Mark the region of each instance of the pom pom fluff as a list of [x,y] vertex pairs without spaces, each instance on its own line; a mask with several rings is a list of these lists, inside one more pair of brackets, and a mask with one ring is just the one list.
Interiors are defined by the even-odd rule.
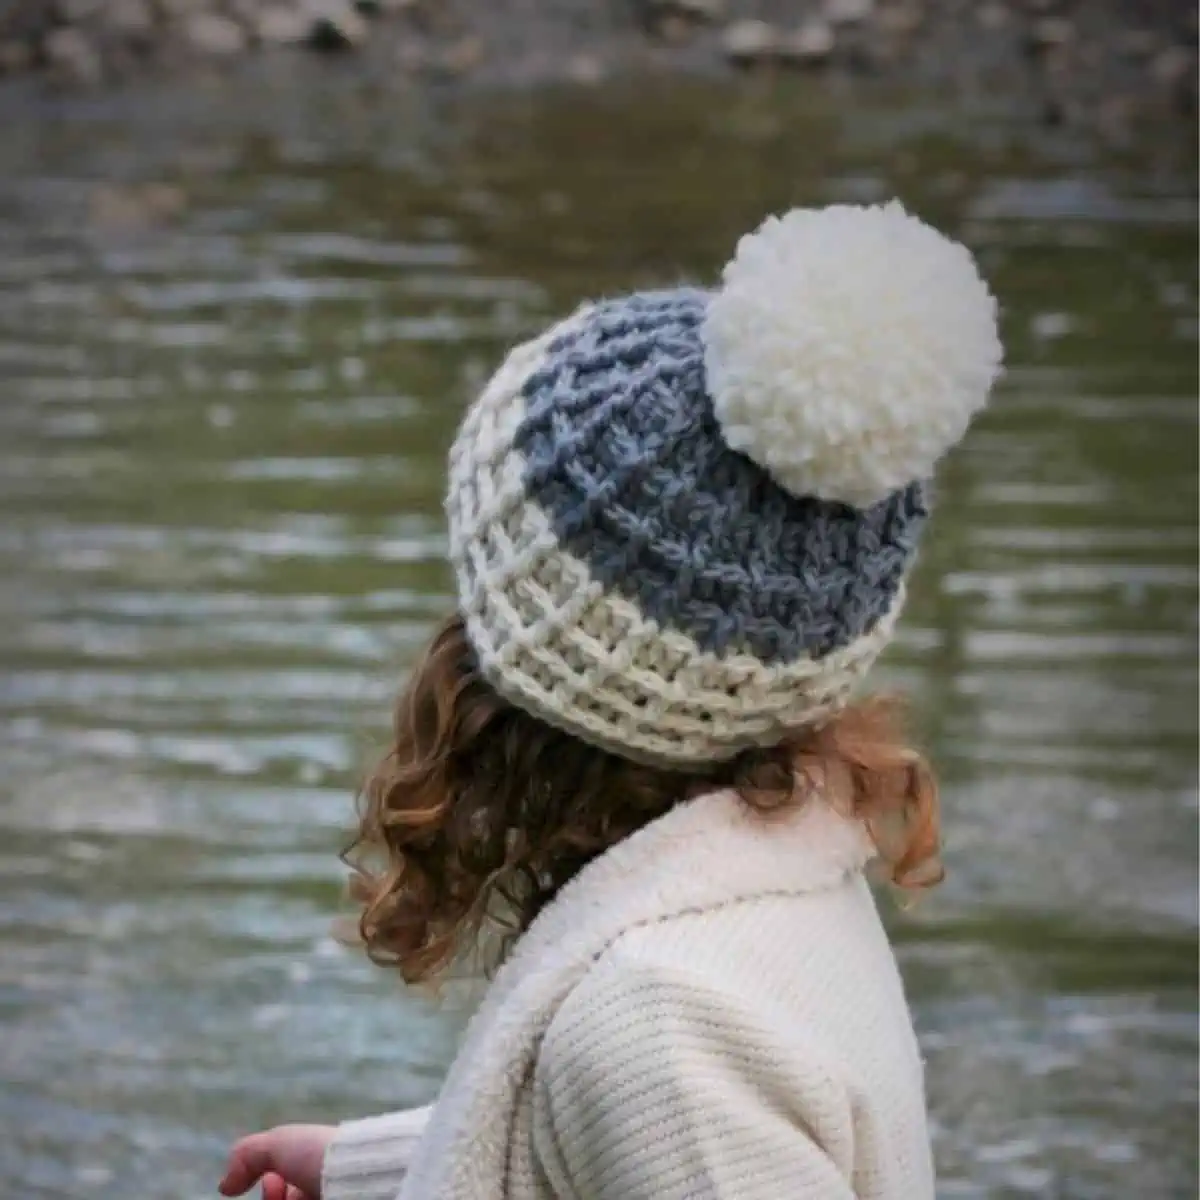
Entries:
[[937,459],[962,437],[972,416],[983,406],[1002,365],[996,305],[968,250],[891,203],[883,206],[800,209],[767,220],[757,231],[742,238],[709,307],[704,326],[706,381],[727,443],[760,464],[791,492],[867,507],[911,482],[931,475]]

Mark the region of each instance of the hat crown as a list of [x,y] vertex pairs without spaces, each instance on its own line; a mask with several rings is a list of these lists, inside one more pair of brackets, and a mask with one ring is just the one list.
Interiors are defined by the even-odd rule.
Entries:
[[[769,268],[760,261],[780,236],[770,223],[741,245],[718,293],[687,289],[638,294],[585,307],[540,337],[513,350],[467,415],[450,455],[450,550],[467,634],[485,676],[508,701],[600,747],[657,765],[692,769],[732,757],[748,746],[770,746],[840,707],[891,637],[927,508],[923,478],[984,398],[999,365],[994,306],[966,253],[901,212],[843,213],[821,220],[790,214],[776,224],[790,229]],[[889,261],[908,265],[889,284],[903,302],[887,323],[877,286],[842,281],[836,294],[819,281],[838,278],[813,231],[846,224],[858,231],[841,246],[839,271],[849,271],[871,242],[899,226],[906,247]],[[912,302],[905,281],[957,279],[969,318],[938,324],[951,288]],[[934,247],[926,277],[915,270],[919,247]],[[829,299],[824,326],[813,323],[821,295]],[[776,269],[792,282],[781,292]],[[836,327],[842,339],[817,336]]]

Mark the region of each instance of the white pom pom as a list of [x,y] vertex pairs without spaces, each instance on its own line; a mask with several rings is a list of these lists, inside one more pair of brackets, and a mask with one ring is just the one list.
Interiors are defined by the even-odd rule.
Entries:
[[996,306],[968,251],[892,203],[885,206],[800,209],[767,220],[755,233],[743,237],[708,308],[704,329],[707,382],[727,443],[761,464],[789,491],[867,507],[915,480],[931,475],[937,459],[962,437],[972,416],[983,406],[1002,365]]

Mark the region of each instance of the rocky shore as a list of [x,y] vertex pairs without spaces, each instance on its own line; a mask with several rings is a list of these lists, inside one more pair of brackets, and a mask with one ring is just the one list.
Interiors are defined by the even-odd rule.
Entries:
[[592,86],[617,73],[678,70],[909,77],[1008,95],[1047,124],[1087,126],[1115,142],[1134,140],[1147,121],[1193,137],[1197,88],[1197,12],[1194,0],[329,0],[327,0],[13,0],[0,7],[0,75],[39,77],[52,87],[93,88],[120,83],[141,73],[225,70],[252,56],[312,53],[362,58],[364,69],[389,78],[526,82],[561,80]]

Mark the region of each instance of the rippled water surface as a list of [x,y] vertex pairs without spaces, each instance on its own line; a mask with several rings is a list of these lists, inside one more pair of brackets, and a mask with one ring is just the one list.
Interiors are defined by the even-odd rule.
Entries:
[[1192,167],[1098,160],[1074,147],[1030,146],[986,113],[966,124],[892,100],[662,88],[435,103],[306,76],[58,105],[4,92],[0,158],[0,1194],[21,1198],[207,1196],[233,1133],[283,1119],[334,1119],[428,1098],[452,1049],[450,1026],[336,946],[330,934],[355,774],[385,729],[389,694],[449,593],[439,512],[443,454],[465,403],[507,344],[592,293],[714,275],[739,234],[770,207],[899,195],[973,244],[1002,297],[1013,368],[994,405],[941,479],[939,518],[918,573],[904,632],[880,674],[909,690],[945,773],[950,879],[918,912],[891,917],[927,1057],[943,1197],[1181,1198],[1196,1195],[1196,246]]

